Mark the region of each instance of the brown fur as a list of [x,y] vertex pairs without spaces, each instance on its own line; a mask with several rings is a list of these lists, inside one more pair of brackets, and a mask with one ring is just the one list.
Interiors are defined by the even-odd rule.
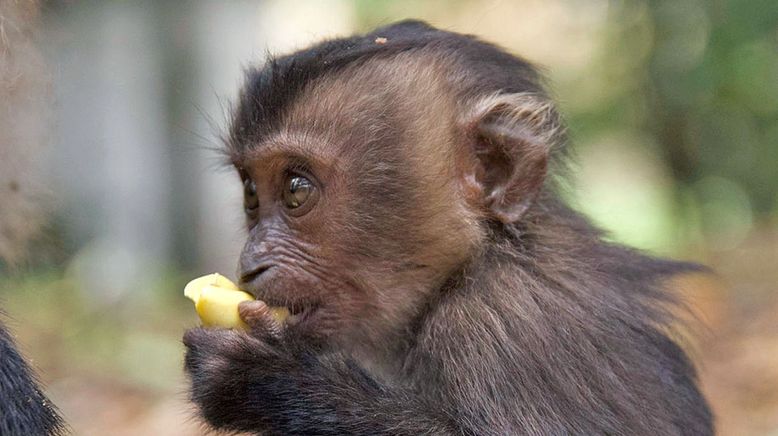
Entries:
[[[193,383],[193,398],[208,422],[217,428],[282,434],[711,434],[711,416],[695,385],[694,370],[679,347],[663,333],[673,322],[667,309],[674,299],[660,287],[663,278],[696,266],[657,259],[603,241],[600,232],[558,200],[549,172],[563,156],[564,128],[530,67],[488,45],[416,23],[401,23],[353,40],[329,42],[273,64],[248,86],[231,132],[230,157],[243,176],[256,182],[260,208],[248,221],[248,238],[240,263],[241,286],[269,304],[301,309],[316,308],[311,322],[291,325],[280,335],[197,329],[186,332],[187,368]],[[311,178],[318,191],[305,213],[290,213],[278,197],[290,172]],[[241,316],[260,327],[261,313],[244,304]],[[339,68],[326,64],[341,55],[349,61]],[[307,76],[303,62],[314,59]]]

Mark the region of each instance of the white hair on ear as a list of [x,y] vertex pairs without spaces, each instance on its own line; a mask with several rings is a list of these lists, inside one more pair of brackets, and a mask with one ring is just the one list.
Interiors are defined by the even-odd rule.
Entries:
[[507,93],[497,92],[480,99],[476,102],[468,118],[470,120],[481,120],[493,114],[493,121],[500,121],[503,128],[514,126],[519,129],[527,130],[534,139],[550,148],[554,148],[563,136],[565,130],[561,119],[552,102],[544,96],[533,93]]

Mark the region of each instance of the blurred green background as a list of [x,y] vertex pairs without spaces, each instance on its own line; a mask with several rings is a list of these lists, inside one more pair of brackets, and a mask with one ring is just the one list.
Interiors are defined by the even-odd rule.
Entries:
[[267,50],[280,53],[326,37],[367,30],[402,18],[420,18],[445,29],[476,34],[542,66],[567,121],[576,160],[567,195],[573,204],[610,232],[612,238],[659,254],[711,264],[719,276],[678,280],[678,287],[704,325],[692,345],[705,390],[717,414],[720,435],[778,434],[778,4],[775,0],[543,1],[211,1],[111,1],[2,2],[0,15],[0,195],[5,202],[0,211],[0,297],[22,348],[41,371],[48,390],[77,434],[201,434],[185,400],[180,335],[197,321],[181,290],[189,278],[215,270],[232,276],[241,242],[240,189],[232,173],[219,165],[218,138],[245,66],[260,63]]

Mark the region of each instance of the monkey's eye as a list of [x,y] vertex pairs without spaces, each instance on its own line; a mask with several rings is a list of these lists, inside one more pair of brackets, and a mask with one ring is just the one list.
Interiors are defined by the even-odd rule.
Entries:
[[305,177],[298,175],[291,175],[286,180],[283,195],[283,199],[286,206],[290,209],[295,209],[303,205],[312,195],[315,187],[311,181]]
[[255,182],[248,178],[244,180],[244,209],[247,214],[251,214],[255,213],[259,206],[258,196],[257,195]]

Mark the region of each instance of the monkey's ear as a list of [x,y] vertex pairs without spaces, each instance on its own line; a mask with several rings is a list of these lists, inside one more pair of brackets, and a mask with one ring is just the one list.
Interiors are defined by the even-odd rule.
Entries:
[[470,150],[475,157],[474,168],[470,168],[465,178],[471,192],[475,191],[483,205],[496,219],[506,224],[518,221],[534,201],[544,183],[550,150],[560,135],[561,125],[559,117],[552,104],[541,96],[530,94],[498,94],[478,100],[465,123]]

